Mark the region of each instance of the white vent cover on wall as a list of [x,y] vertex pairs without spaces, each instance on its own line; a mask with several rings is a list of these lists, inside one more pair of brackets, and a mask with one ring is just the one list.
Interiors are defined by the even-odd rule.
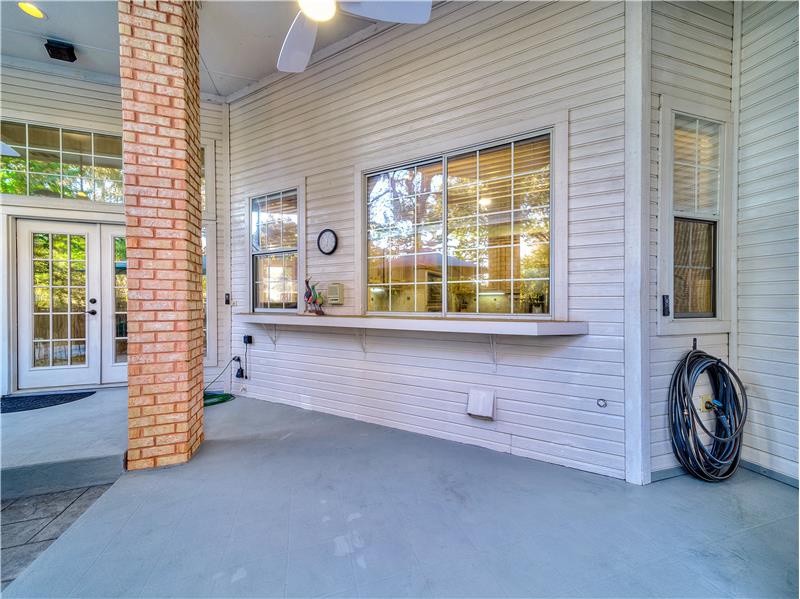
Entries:
[[495,391],[484,389],[470,389],[468,399],[467,413],[474,417],[485,419],[494,420],[495,416]]
[[327,291],[327,295],[326,300],[329,305],[342,305],[344,302],[344,285],[341,283],[333,283],[328,286]]

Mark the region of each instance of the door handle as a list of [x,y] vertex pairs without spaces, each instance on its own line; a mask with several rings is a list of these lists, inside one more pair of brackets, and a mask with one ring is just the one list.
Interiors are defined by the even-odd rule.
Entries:
[[86,313],[91,315],[95,315],[97,314],[97,310],[93,309],[86,311]]

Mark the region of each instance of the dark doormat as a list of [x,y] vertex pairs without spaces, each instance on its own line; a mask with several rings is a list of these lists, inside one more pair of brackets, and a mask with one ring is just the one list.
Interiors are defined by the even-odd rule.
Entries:
[[85,392],[57,393],[40,394],[21,396],[3,396],[0,400],[0,413],[8,413],[19,412],[44,408],[76,401],[93,395],[95,391],[87,391]]

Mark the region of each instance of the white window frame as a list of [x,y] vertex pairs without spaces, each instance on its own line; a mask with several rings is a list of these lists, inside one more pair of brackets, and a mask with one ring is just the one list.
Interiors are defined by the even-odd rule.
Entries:
[[[430,152],[432,143],[419,143],[420,147],[427,147],[427,154],[410,155],[408,151],[402,155],[388,157],[382,162],[356,165],[354,185],[356,197],[356,256],[357,264],[355,281],[357,302],[355,309],[357,314],[373,317],[391,316],[400,318],[489,319],[567,321],[569,313],[568,278],[568,236],[569,114],[566,109],[557,112],[521,119],[512,127],[496,128],[497,137],[487,141],[485,132],[467,134],[458,138],[457,145],[442,145],[442,150]],[[550,236],[551,256],[550,279],[550,313],[545,315],[523,314],[496,314],[448,313],[444,304],[442,312],[429,313],[421,312],[367,312],[368,284],[367,267],[368,263],[367,248],[368,217],[367,212],[366,179],[368,175],[412,164],[420,164],[441,159],[446,163],[446,157],[526,139],[549,133],[551,148],[551,221]],[[443,288],[443,301],[447,290]],[[443,286],[447,282],[443,275]]]
[[[248,295],[247,306],[250,313],[275,313],[302,314],[304,310],[303,294],[305,290],[304,284],[306,265],[306,256],[305,252],[306,242],[306,228],[305,177],[300,180],[294,180],[276,181],[272,191],[252,195],[247,198],[246,225],[245,243],[247,244],[248,268]],[[252,200],[295,189],[297,200],[297,244],[296,248],[297,256],[297,285],[298,295],[296,308],[255,308],[253,260],[254,254],[251,239],[251,214]]]
[[[732,235],[735,212],[732,202],[732,128],[733,116],[730,111],[664,95],[661,99],[660,122],[659,201],[658,222],[657,331],[658,335],[702,334],[725,333],[731,330],[731,288],[733,260],[725,261],[725,257],[732,255],[733,245]],[[718,217],[705,219],[710,221],[717,220],[715,259],[716,289],[716,316],[705,318],[675,318],[674,303],[674,233],[673,180],[674,146],[674,117],[676,113],[721,123],[720,158],[720,189]],[[663,298],[666,294],[669,298],[669,316],[663,314]],[[703,218],[686,214],[687,218]]]
[[203,366],[210,367],[216,366],[218,362],[217,336],[219,315],[217,313],[217,267],[218,259],[217,248],[216,213],[216,199],[215,142],[211,141],[202,144],[204,152],[204,157],[206,204],[202,217],[202,226],[206,231],[206,345]]
[[[63,187],[61,197],[56,198],[48,195],[30,194],[30,180],[27,178],[26,194],[2,194],[3,198],[19,199],[24,198],[36,198],[41,202],[49,202],[59,207],[65,202],[75,202],[100,206],[118,206],[124,208],[124,141],[120,132],[101,129],[88,129],[83,125],[73,127],[65,125],[12,116],[0,120],[5,122],[26,125],[26,152],[30,152],[28,134],[28,126],[51,128],[59,130],[60,144],[59,150],[60,166],[59,176],[63,178],[63,131],[73,131],[86,134],[94,134],[120,138],[123,142],[123,155],[119,157],[123,162],[122,182],[123,186],[123,196],[121,202],[106,202],[93,199],[67,198],[63,197]],[[97,155],[92,148],[91,154],[93,162]],[[109,155],[98,155],[102,157],[116,158]],[[31,173],[27,168],[25,172],[29,177]]]

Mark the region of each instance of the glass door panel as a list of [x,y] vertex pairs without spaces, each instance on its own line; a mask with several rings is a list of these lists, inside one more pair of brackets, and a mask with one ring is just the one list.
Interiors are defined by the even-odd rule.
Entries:
[[103,356],[102,383],[127,381],[127,252],[124,226],[110,225],[101,225],[102,247],[103,321]]

